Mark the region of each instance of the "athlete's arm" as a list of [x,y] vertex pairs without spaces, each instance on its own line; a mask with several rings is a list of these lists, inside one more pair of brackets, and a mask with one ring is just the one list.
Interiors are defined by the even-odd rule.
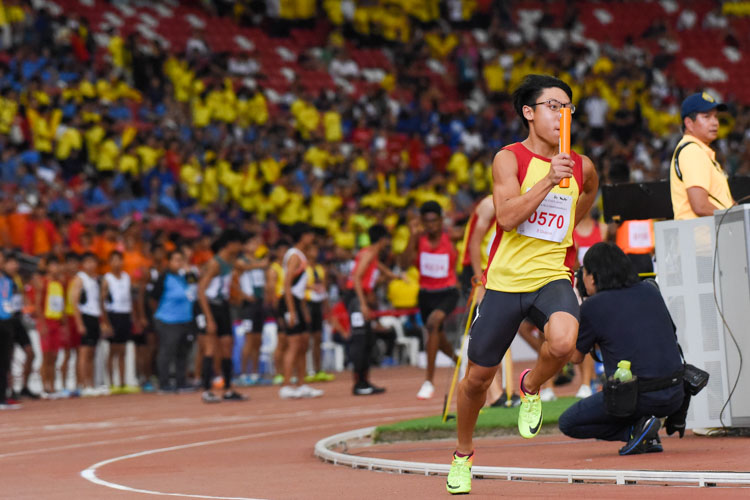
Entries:
[[265,297],[265,304],[271,305],[275,303],[275,291],[276,283],[278,278],[276,274],[277,274],[273,267],[268,267],[266,271],[266,280],[264,293]]
[[561,153],[552,158],[548,175],[538,182],[527,192],[521,194],[521,187],[518,178],[518,164],[514,153],[507,150],[502,150],[496,154],[493,163],[493,198],[495,209],[496,220],[503,230],[507,232],[513,230],[532,215],[550,191],[563,179],[572,176],[573,161],[569,155]]
[[205,272],[200,279],[197,292],[199,305],[206,319],[206,332],[208,335],[212,335],[216,333],[216,325],[205,293],[208,286],[213,278],[219,274],[219,266],[215,259],[213,259],[206,264]]
[[80,302],[82,287],[82,282],[79,276],[74,276],[71,287],[71,297],[73,301],[73,315],[77,328],[81,335],[85,334],[85,328],[80,310]]
[[590,210],[596,198],[599,184],[598,176],[594,165],[590,159],[586,156],[582,155],[583,187],[577,202],[575,218],[575,226],[581,221]]
[[44,313],[44,306],[43,301],[45,293],[45,288],[44,283],[41,283],[41,286],[37,287],[38,292],[34,294],[34,315],[37,320],[37,325],[39,333],[42,337],[46,337],[47,333],[47,327],[45,318]]
[[302,262],[298,255],[292,253],[287,263],[287,271],[284,277],[284,297],[289,315],[289,326],[294,327],[297,322],[296,312],[292,292],[292,278],[298,274],[298,268]]
[[483,272],[482,266],[481,245],[483,240],[493,223],[495,223],[495,212],[492,197],[486,197],[477,205],[476,210],[477,217],[475,223],[468,245],[472,268],[474,276],[480,276]]
[[106,298],[109,292],[109,286],[107,280],[103,277],[101,281],[100,294],[100,298],[99,296],[101,315],[100,320],[103,333],[107,336],[112,332],[112,328],[105,307]]
[[420,224],[419,219],[416,217],[409,222],[410,237],[407,245],[402,254],[402,268],[407,269],[412,266],[415,262],[418,240],[421,233],[419,228]]

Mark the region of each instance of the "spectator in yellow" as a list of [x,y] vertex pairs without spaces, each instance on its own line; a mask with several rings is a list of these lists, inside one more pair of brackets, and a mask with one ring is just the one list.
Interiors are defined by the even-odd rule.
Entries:
[[715,158],[715,153],[709,146],[717,137],[719,128],[718,112],[727,110],[726,104],[718,103],[708,92],[692,94],[683,101],[681,108],[684,135],[677,145],[670,167],[670,187],[674,218],[680,220],[713,215],[715,210],[727,209],[735,204],[728,185],[727,175]]
[[119,148],[115,140],[115,134],[112,132],[107,132],[103,140],[98,146],[96,157],[96,167],[101,172],[112,172],[115,168],[117,166],[119,153],[120,153]]

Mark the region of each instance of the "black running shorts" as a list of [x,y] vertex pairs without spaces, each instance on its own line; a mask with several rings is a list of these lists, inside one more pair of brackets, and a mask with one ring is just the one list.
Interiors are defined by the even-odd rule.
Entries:
[[265,318],[265,309],[262,301],[257,299],[254,301],[248,301],[243,304],[240,310],[240,316],[242,321],[251,321],[251,329],[245,333],[262,334]]
[[307,325],[303,308],[306,308],[306,304],[301,300],[296,297],[293,297],[296,315],[296,323],[293,327],[289,325],[289,317],[285,300],[282,296],[281,303],[281,311],[286,327],[285,333],[290,336],[293,335],[305,333],[309,331],[308,325]]
[[228,303],[223,303],[219,304],[215,303],[210,303],[209,305],[216,327],[216,335],[219,337],[228,336],[232,336],[233,332],[231,316],[231,311]]
[[101,336],[100,321],[99,317],[83,314],[81,315],[85,330],[81,338],[81,345],[88,347],[96,347]]
[[13,315],[10,319],[13,329],[13,342],[22,348],[24,348],[31,345],[31,341],[26,328],[23,323],[23,319],[20,313],[18,313]]
[[512,342],[522,321],[528,317],[542,332],[551,315],[556,312],[567,312],[579,320],[579,305],[570,281],[562,279],[551,282],[535,292],[521,293],[512,293],[487,290],[483,300],[478,307],[469,332],[468,357],[473,363],[485,367],[493,367],[499,364]]
[[431,313],[436,310],[440,310],[444,312],[446,316],[450,315],[455,309],[459,299],[459,290],[454,287],[437,290],[420,290],[418,297],[418,304],[423,323],[426,323]]
[[113,344],[124,344],[131,340],[132,334],[132,317],[130,313],[117,313],[111,312],[107,315],[113,331],[111,337],[106,340]]
[[310,321],[309,330],[311,333],[316,332],[322,332],[323,328],[323,313],[322,302],[307,301],[307,307],[309,311],[310,315]]

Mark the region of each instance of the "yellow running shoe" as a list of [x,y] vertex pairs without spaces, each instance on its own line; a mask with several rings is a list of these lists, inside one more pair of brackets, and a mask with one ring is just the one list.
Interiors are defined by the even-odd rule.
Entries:
[[446,483],[446,488],[449,493],[454,494],[468,494],[471,490],[471,483],[472,475],[471,470],[473,462],[473,458],[474,454],[464,457],[458,457],[454,452],[453,459]]
[[542,403],[539,394],[529,394],[524,391],[523,386],[523,377],[531,370],[527,369],[521,375],[520,381],[521,403],[518,418],[518,428],[521,436],[528,439],[535,437],[541,429],[543,417],[542,412]]

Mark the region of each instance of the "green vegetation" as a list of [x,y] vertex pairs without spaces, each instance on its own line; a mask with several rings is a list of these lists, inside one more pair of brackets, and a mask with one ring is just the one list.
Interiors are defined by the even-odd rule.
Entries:
[[[374,442],[386,442],[412,440],[440,439],[455,437],[456,419],[449,419],[446,423],[442,422],[442,414],[394,423],[377,427],[374,437]],[[495,408],[489,407],[482,410],[478,418],[475,432],[475,436],[482,436],[516,434],[517,430],[518,407],[514,408]],[[542,433],[555,432],[560,415],[579,399],[572,397],[565,397],[551,402],[543,403],[543,422]]]

